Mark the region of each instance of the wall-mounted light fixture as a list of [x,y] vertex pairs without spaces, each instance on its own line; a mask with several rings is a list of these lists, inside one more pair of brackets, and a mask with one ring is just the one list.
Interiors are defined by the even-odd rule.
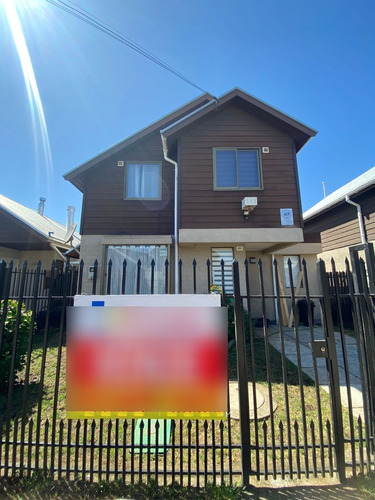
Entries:
[[250,212],[254,210],[254,209],[257,205],[257,197],[244,197],[241,203],[243,215],[246,220],[247,220]]

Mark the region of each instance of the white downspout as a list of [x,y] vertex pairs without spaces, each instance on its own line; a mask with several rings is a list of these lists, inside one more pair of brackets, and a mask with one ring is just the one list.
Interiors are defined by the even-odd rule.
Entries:
[[360,204],[357,203],[351,200],[350,199],[348,195],[346,195],[345,200],[348,203],[356,207],[357,209],[357,213],[361,238],[361,240],[362,244],[366,244],[367,242],[364,225],[363,222],[363,218]]
[[161,132],[161,136],[164,158],[165,160],[174,165],[175,174],[174,191],[174,239],[175,261],[174,271],[175,277],[175,285],[174,289],[175,294],[178,294],[179,286],[178,260],[179,251],[178,250],[178,163],[170,158],[168,156],[168,151],[167,140]]
[[[277,293],[276,280],[275,266],[274,265],[275,254],[272,254],[271,257],[271,265],[273,280],[273,292],[275,297],[276,297]],[[274,299],[275,317],[276,324],[278,324],[279,317],[277,305],[277,298]]]

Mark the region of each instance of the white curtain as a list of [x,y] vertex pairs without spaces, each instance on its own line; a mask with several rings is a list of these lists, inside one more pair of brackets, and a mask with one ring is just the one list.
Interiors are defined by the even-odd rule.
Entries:
[[140,294],[151,294],[151,274],[152,270],[151,265],[152,260],[155,260],[154,275],[154,294],[161,294],[165,292],[165,261],[167,258],[167,246],[155,246],[151,245],[143,246],[135,246],[109,246],[107,253],[107,266],[110,259],[112,261],[111,290],[111,294],[121,294],[122,287],[123,267],[123,262],[125,258],[127,263],[126,270],[126,279],[125,294],[135,294],[137,290],[137,277],[138,261],[140,260],[141,264],[140,271]]
[[160,164],[141,164],[129,163],[127,166],[127,175],[126,198],[144,199],[160,198],[159,188],[160,184],[159,180],[160,170]]

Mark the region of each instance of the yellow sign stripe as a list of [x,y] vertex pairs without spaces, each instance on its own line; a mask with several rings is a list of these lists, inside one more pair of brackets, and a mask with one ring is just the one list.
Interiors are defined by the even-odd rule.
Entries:
[[100,411],[67,411],[67,419],[147,419],[180,419],[203,420],[224,420],[227,416],[225,412],[144,412],[140,411],[134,412],[128,412],[120,411],[122,412]]

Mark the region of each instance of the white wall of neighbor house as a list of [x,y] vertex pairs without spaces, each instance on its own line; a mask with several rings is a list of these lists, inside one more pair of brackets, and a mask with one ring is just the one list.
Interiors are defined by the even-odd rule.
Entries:
[[[318,253],[317,257],[324,260],[326,267],[327,271],[332,271],[332,265],[331,261],[333,258],[336,266],[336,271],[346,271],[346,265],[345,261],[347,258],[350,264],[350,255],[349,246],[346,247],[338,248],[337,249]],[[375,240],[368,242],[373,243],[375,246]]]
[[53,250],[37,251],[22,251],[11,249],[4,247],[0,247],[0,259],[5,260],[8,265],[12,259],[13,261],[13,267],[14,269],[22,267],[26,259],[28,269],[35,269],[37,265],[39,260],[41,261],[41,268],[42,270],[50,268],[53,260],[62,260],[61,256]]
[[18,250],[10,249],[6,247],[1,247],[0,245],[0,260],[4,260],[8,265],[12,259],[13,261],[13,266],[18,268],[19,267],[20,257],[20,253]]
[[57,260],[61,261],[62,259],[61,255],[56,252],[52,250],[47,251],[24,251],[20,252],[20,264],[21,266],[26,259],[28,266],[26,266],[30,269],[35,269],[37,265],[39,260],[41,261],[41,269],[43,270],[51,268],[52,261]]

